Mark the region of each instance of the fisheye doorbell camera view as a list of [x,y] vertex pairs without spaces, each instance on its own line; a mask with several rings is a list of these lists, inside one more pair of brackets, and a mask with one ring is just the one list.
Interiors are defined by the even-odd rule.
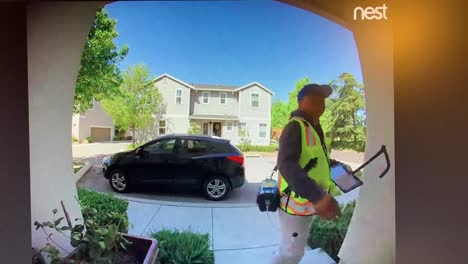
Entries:
[[29,3],[25,12],[27,82],[23,101],[17,101],[27,118],[25,147],[28,167],[18,169],[26,178],[28,237],[24,239],[32,249],[32,263],[218,264],[330,264],[395,263],[395,139],[392,19],[392,4],[388,2],[350,1],[175,1],[51,2]]

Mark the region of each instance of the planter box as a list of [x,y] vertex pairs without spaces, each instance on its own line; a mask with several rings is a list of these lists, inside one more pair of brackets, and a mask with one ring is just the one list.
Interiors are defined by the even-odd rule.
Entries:
[[[125,238],[131,242],[132,242],[127,251],[125,251],[124,255],[133,257],[141,263],[144,264],[156,264],[158,252],[159,250],[157,241],[155,239],[147,238],[124,234]],[[46,255],[42,254],[36,254],[33,259],[33,263],[42,264],[46,264],[50,262]],[[67,259],[74,259],[74,252],[73,252],[65,258]]]

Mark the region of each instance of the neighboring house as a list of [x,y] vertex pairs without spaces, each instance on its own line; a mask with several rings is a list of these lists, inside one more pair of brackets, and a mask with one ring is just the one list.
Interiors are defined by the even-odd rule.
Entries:
[[91,136],[93,142],[99,142],[112,141],[115,132],[113,119],[110,115],[105,112],[99,102],[94,102],[93,107],[83,114],[74,114],[72,118],[72,135],[76,138],[81,142]]
[[270,139],[271,109],[273,92],[256,82],[241,86],[234,86],[199,84],[189,84],[164,73],[152,81],[161,93],[166,105],[164,120],[160,121],[158,134],[171,133],[187,133],[192,122],[200,126],[202,134],[221,137],[231,140],[235,144],[239,144],[243,138],[248,139],[252,145],[270,145]]

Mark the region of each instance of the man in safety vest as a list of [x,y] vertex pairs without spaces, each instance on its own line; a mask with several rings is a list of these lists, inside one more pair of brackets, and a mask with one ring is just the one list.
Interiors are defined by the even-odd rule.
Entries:
[[279,247],[273,257],[273,264],[298,264],[303,257],[311,223],[315,214],[326,220],[333,220],[340,213],[337,201],[330,194],[335,187],[330,174],[330,140],[326,139],[319,122],[319,118],[325,111],[325,99],[331,95],[332,89],[329,85],[308,84],[303,87],[298,94],[298,109],[292,113],[289,122],[281,134],[278,158],[278,168],[279,172],[278,181],[281,198],[280,202],[279,219],[281,230],[281,238]]

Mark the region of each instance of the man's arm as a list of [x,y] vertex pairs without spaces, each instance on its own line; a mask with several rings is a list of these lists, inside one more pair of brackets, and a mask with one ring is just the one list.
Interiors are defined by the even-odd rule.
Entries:
[[311,202],[316,203],[324,197],[326,193],[315,181],[309,178],[307,172],[299,166],[299,161],[302,147],[301,128],[297,122],[290,122],[285,128],[281,135],[278,157],[278,168],[281,174],[289,184],[290,189],[302,197],[306,198]]

